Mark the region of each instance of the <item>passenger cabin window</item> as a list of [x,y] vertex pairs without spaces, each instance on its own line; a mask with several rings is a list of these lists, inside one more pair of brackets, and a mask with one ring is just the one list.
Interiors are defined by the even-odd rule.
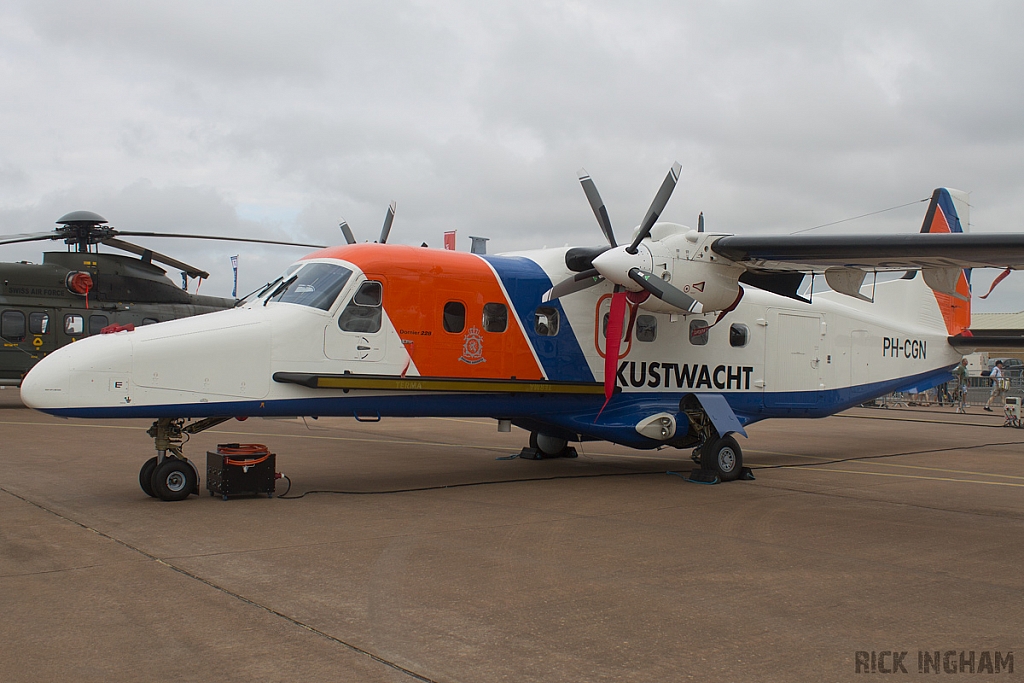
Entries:
[[636,317],[635,328],[635,336],[638,341],[643,342],[654,342],[657,336],[657,320],[654,316],[648,315],[640,315]]
[[377,281],[365,281],[360,287],[342,313],[339,319],[339,326],[341,330],[350,332],[375,333],[381,329],[382,319],[382,284]]
[[707,345],[709,336],[709,327],[707,322],[703,320],[692,320],[689,324],[689,339],[691,344],[696,345]]
[[275,287],[268,301],[297,304],[325,310],[329,310],[352,274],[352,271],[339,265],[328,263],[311,263],[303,266],[294,274],[284,280]]
[[748,328],[744,325],[740,324],[732,324],[730,327],[730,345],[733,347],[742,347],[746,346],[749,336]]
[[456,301],[449,301],[444,305],[443,312],[443,327],[445,331],[452,333],[459,333],[463,331],[465,327],[465,320],[466,312],[464,303]]
[[26,320],[23,312],[14,310],[7,310],[0,314],[0,335],[6,342],[15,343],[23,341],[26,335]]
[[536,309],[534,320],[534,327],[537,334],[541,336],[557,336],[559,327],[559,315],[558,310],[553,307],[541,306]]
[[[608,326],[610,318],[610,311],[604,314],[602,321],[602,336],[607,339],[607,334]],[[625,340],[628,332],[627,325],[627,320],[624,319],[623,323],[622,332],[622,340]]]
[[44,335],[49,334],[49,315],[45,312],[32,312],[29,316],[29,329],[30,333],[38,335]]
[[89,334],[91,335],[100,334],[103,328],[109,325],[107,316],[103,315],[91,315],[89,319]]
[[73,314],[67,314],[64,318],[64,330],[65,334],[73,336],[81,335],[84,330],[84,319],[81,315]]
[[503,332],[507,329],[508,321],[508,309],[504,304],[498,303],[486,303],[483,308],[483,326],[485,331],[495,333],[499,333]]

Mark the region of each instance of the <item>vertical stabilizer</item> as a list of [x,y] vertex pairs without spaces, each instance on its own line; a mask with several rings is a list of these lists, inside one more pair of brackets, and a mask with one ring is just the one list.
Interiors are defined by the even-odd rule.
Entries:
[[[921,230],[922,233],[960,233],[969,231],[969,196],[966,192],[944,188],[934,190]],[[969,327],[971,322],[970,287],[971,269],[962,269],[958,274],[954,270],[955,295],[938,291],[933,291],[949,335],[955,335],[964,329]],[[935,273],[931,278],[926,271],[925,279],[931,285],[944,279],[941,273]]]

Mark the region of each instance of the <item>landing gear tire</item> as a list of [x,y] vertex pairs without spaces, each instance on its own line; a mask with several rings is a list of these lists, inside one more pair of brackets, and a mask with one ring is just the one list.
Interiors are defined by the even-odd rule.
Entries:
[[178,501],[183,500],[193,493],[197,492],[198,484],[196,472],[190,463],[173,457],[168,457],[154,471],[152,477],[152,488],[155,496],[165,501]]
[[716,473],[721,481],[732,481],[739,478],[743,469],[741,448],[733,437],[728,435],[708,442],[701,448],[701,465],[702,469]]
[[536,432],[532,432],[530,438],[530,447],[541,453],[548,458],[563,457],[567,455],[568,449],[568,443],[566,439],[550,436]]
[[140,470],[139,479],[140,488],[150,497],[156,497],[152,484],[154,474],[157,464],[157,457],[154,456],[145,462]]

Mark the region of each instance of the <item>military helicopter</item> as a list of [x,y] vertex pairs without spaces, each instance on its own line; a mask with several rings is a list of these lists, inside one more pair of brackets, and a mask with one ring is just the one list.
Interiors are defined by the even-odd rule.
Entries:
[[[319,248],[323,245],[246,238],[117,230],[104,217],[89,211],[73,211],[56,220],[58,227],[51,231],[0,236],[0,244],[63,240],[68,247],[66,252],[44,252],[42,265],[24,262],[0,264],[0,386],[16,386],[36,362],[53,351],[80,338],[101,333],[105,329],[123,329],[230,308],[238,303],[237,299],[191,294],[185,288],[188,278],[208,279],[210,273],[166,255],[124,240],[120,236],[202,239]],[[182,271],[183,286],[178,287],[156,262]],[[100,244],[134,254],[137,258],[111,253],[98,253]]]

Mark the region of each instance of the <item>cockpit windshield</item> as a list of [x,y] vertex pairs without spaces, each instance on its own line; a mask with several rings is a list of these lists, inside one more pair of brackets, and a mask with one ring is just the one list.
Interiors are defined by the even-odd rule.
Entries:
[[267,301],[297,304],[327,310],[331,307],[352,274],[351,270],[340,265],[329,263],[307,263],[292,275],[288,276],[273,289]]

